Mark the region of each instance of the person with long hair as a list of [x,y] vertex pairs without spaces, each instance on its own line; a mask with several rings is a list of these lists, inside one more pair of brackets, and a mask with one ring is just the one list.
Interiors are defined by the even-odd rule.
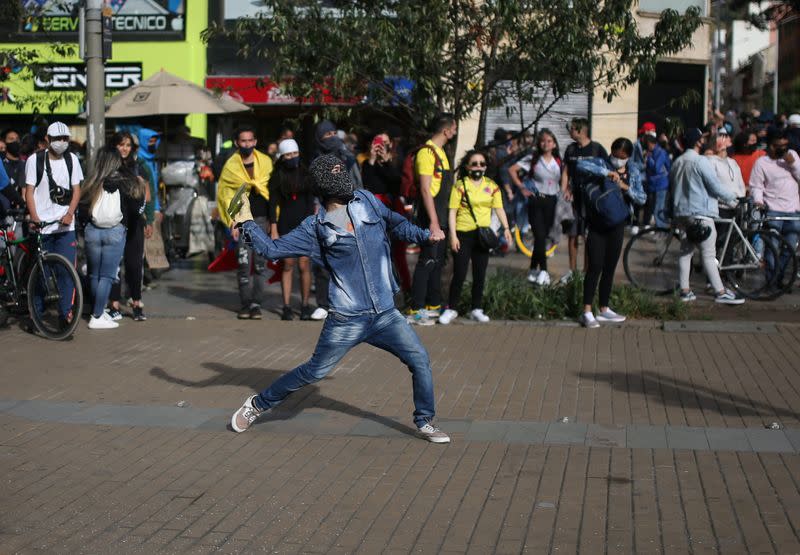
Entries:
[[485,278],[490,252],[480,244],[478,227],[489,227],[491,223],[491,214],[493,210],[502,224],[504,237],[507,242],[512,242],[503,205],[501,188],[485,175],[487,164],[486,156],[478,150],[470,150],[462,159],[459,166],[459,178],[451,190],[449,203],[448,222],[449,238],[454,260],[454,270],[449,292],[449,305],[439,318],[439,323],[448,324],[459,315],[456,309],[471,260],[473,280],[470,318],[481,323],[489,322],[489,318],[485,313],[482,306]]
[[[128,222],[123,260],[125,282],[132,307],[132,316],[135,321],[145,321],[146,317],[144,313],[142,299],[142,289],[144,273],[144,263],[145,239],[152,237],[155,209],[155,205],[148,185],[151,179],[150,170],[144,162],[137,157],[138,148],[131,134],[126,131],[116,132],[109,143],[116,148],[122,158],[124,169],[134,176],[137,180],[141,180],[145,191],[145,207],[144,214]],[[113,320],[118,320],[123,317],[120,311],[121,283],[117,279],[112,287],[110,298],[111,306],[109,313]]]
[[[606,214],[596,213],[590,203],[586,201],[588,230],[586,242],[587,268],[583,291],[584,310],[579,322],[586,328],[598,328],[601,323],[620,323],[625,321],[626,317],[611,310],[609,303],[615,270],[622,250],[626,220],[624,212],[619,222],[611,224],[606,220]],[[646,195],[641,183],[641,175],[636,164],[632,161],[633,145],[628,138],[618,138],[611,144],[611,156],[607,158],[591,158],[578,161],[577,171],[587,176],[585,195],[592,182],[602,179],[604,194],[615,193],[614,188],[618,188],[621,194],[636,205],[641,206],[646,202]],[[599,281],[599,311],[596,318],[591,310],[598,285]]]
[[84,190],[81,200],[81,217],[86,224],[85,241],[91,291],[94,299],[92,314],[89,323],[89,329],[111,329],[120,326],[105,311],[113,283],[116,278],[125,247],[127,227],[131,221],[141,217],[144,210],[146,184],[125,169],[122,158],[114,145],[109,145],[98,150],[92,171],[84,186]]
[[[301,161],[298,143],[293,139],[285,139],[278,144],[277,161],[269,182],[270,206],[270,235],[273,240],[287,234],[300,225],[305,218],[315,213],[315,202],[309,175]],[[293,313],[290,304],[295,266],[299,267],[301,291],[301,303],[300,320],[311,320],[312,310],[309,303],[311,285],[311,275],[310,258],[305,255],[295,258],[283,258],[283,270],[281,274],[281,284],[283,303],[281,320],[293,320]]]
[[[512,167],[510,172],[511,180],[526,200],[528,217],[534,236],[534,245],[528,277],[529,282],[544,286],[551,284],[547,268],[547,242],[548,234],[555,221],[557,204],[561,178],[562,166],[557,138],[550,129],[542,129],[537,136],[536,145],[536,152],[525,157]],[[518,174],[519,168],[526,172],[525,180],[521,180]]]

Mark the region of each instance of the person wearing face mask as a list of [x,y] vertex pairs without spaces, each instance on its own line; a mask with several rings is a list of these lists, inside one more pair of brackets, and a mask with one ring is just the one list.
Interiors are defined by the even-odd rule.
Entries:
[[751,172],[756,161],[761,157],[766,155],[766,152],[757,148],[758,137],[754,131],[746,129],[735,136],[733,142],[733,154],[731,157],[737,164],[740,168],[745,186],[745,190],[748,191]]
[[718,200],[732,204],[737,198],[720,183],[708,158],[699,154],[705,151],[706,147],[703,132],[698,128],[689,129],[684,138],[685,152],[673,164],[670,174],[670,187],[672,198],[672,214],[678,226],[685,229],[693,225],[701,225],[709,230],[707,237],[698,243],[693,242],[685,232],[681,240],[679,264],[680,299],[688,303],[697,299],[689,284],[692,258],[696,249],[701,251],[706,276],[715,294],[715,303],[736,305],[744,303],[744,299],[739,297],[732,291],[723,286],[716,260],[716,244],[717,234],[713,219],[719,217]]
[[6,154],[2,161],[2,165],[8,178],[8,183],[6,187],[0,187],[9,207],[20,207],[24,206],[24,199],[20,194],[25,182],[25,163],[20,159],[21,149],[21,144],[19,141],[19,136],[14,130],[7,130],[1,135],[6,142]]
[[668,153],[659,145],[655,135],[645,135],[644,140],[646,146],[645,167],[645,187],[647,198],[642,225],[648,226],[653,217],[656,227],[668,227],[668,219],[666,215],[666,202],[669,186],[669,174],[671,167],[671,162]]
[[[719,127],[716,133],[709,136],[708,145],[713,153],[708,156],[720,184],[737,198],[744,197],[746,193],[744,181],[741,170],[735,160],[728,156],[728,148],[732,143],[725,127]],[[721,218],[729,219],[734,217],[734,210],[738,202],[726,203],[719,208]],[[721,228],[718,224],[718,234],[724,229],[727,224],[722,224]]]
[[[26,162],[25,199],[31,222],[58,221],[41,229],[43,247],[46,251],[55,252],[62,255],[74,265],[76,260],[75,215],[80,198],[80,186],[84,176],[77,156],[67,151],[70,135],[69,127],[62,122],[54,122],[47,129],[46,141],[47,149],[29,157]],[[70,314],[71,294],[62,294],[60,317],[68,321],[81,315]],[[58,280],[62,292],[68,290],[70,282],[66,276]]]
[[[273,240],[287,234],[300,225],[305,218],[315,213],[315,203],[309,176],[305,167],[302,163],[298,145],[294,139],[284,139],[279,143],[275,168],[269,180],[270,211],[270,235]],[[283,270],[281,274],[281,285],[283,301],[281,320],[293,320],[293,313],[290,304],[295,267],[299,267],[301,295],[301,303],[300,320],[311,320],[312,310],[309,304],[311,281],[310,259],[306,256],[283,259]]]
[[[586,328],[597,328],[602,323],[620,323],[625,321],[626,317],[613,311],[609,306],[614,275],[622,248],[625,224],[632,211],[630,204],[641,207],[646,201],[646,195],[642,186],[638,165],[632,159],[633,143],[625,138],[618,138],[611,144],[611,156],[606,160],[599,158],[586,158],[577,162],[576,171],[584,177],[584,200],[588,230],[585,249],[587,257],[587,268],[583,292],[584,310],[579,322]],[[617,209],[607,212],[597,212],[591,194],[593,184],[602,183],[602,195],[617,195]],[[599,282],[598,298],[599,310],[596,318],[591,309]]]
[[[226,162],[220,174],[217,192],[217,205],[220,219],[227,228],[232,224],[226,210],[241,184],[248,184],[245,193],[249,199],[255,221],[265,232],[268,228],[269,206],[269,194],[268,183],[273,170],[273,164],[270,157],[256,149],[257,141],[254,128],[247,126],[241,126],[235,131],[233,137],[236,150]],[[266,276],[265,260],[259,256],[243,241],[239,241],[237,248],[238,264],[237,274],[241,307],[237,314],[237,319],[262,319],[261,304]],[[238,229],[232,230],[233,240],[239,240]]]
[[800,223],[799,219],[787,220],[770,220],[769,218],[783,217],[800,218],[800,158],[797,151],[790,149],[786,129],[770,129],[767,139],[768,148],[767,155],[758,159],[754,164],[750,179],[750,194],[755,204],[767,208],[767,225],[781,234],[792,248],[792,252],[781,252],[777,283],[781,284],[788,259],[796,251],[800,237]]
[[436,234],[411,224],[406,218],[388,209],[368,191],[356,189],[344,162],[335,155],[322,155],[312,162],[309,170],[322,205],[316,215],[306,218],[297,228],[276,240],[270,239],[253,219],[246,201],[234,218],[234,225],[241,225],[244,238],[261,255],[269,259],[279,259],[309,256],[326,265],[330,272],[329,305],[332,311],[323,324],[320,337],[310,359],[279,378],[259,394],[249,396],[231,418],[231,428],[238,433],[246,431],[259,417],[280,404],[291,394],[324,378],[350,350],[364,342],[396,355],[408,368],[411,374],[414,410],[412,417],[419,437],[434,443],[442,444],[451,441],[447,434],[435,426],[435,398],[429,356],[417,335],[394,305],[394,296],[399,289],[391,270],[389,238],[422,244],[445,239],[440,229]]
[[448,307],[441,315],[438,320],[440,324],[450,324],[458,315],[456,309],[470,262],[472,263],[472,291],[470,319],[480,323],[490,322],[482,307],[485,280],[489,259],[489,251],[480,244],[478,227],[490,227],[492,210],[500,220],[505,240],[510,244],[511,238],[503,205],[502,192],[497,184],[485,175],[487,160],[482,152],[472,149],[463,157],[459,166],[459,178],[451,190],[449,201],[448,222],[449,240],[454,262],[453,275],[449,292]]

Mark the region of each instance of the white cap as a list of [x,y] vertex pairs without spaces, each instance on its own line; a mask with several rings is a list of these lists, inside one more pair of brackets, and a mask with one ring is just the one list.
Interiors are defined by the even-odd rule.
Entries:
[[297,143],[294,139],[284,139],[278,144],[278,150],[277,159],[284,155],[295,152],[299,152],[299,147]]
[[67,136],[71,136],[70,130],[67,125],[62,122],[55,122],[50,124],[47,130],[47,135],[51,137]]
[[793,126],[800,127],[800,114],[793,114],[789,116],[788,120],[788,124],[789,126]]

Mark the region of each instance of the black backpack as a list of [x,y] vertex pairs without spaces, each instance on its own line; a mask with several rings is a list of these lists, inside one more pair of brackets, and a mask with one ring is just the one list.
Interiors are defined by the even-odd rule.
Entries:
[[66,188],[62,187],[56,183],[53,177],[46,150],[36,152],[36,182],[34,186],[37,188],[45,173],[47,173],[51,199],[54,203],[62,205],[69,205],[72,197],[72,184],[71,180],[73,168],[73,154],[70,152],[66,152],[64,158],[68,173],[68,182]]

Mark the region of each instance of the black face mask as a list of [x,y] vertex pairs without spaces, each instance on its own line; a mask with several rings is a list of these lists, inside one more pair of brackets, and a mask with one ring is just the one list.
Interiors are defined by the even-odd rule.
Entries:
[[11,142],[6,144],[7,153],[15,157],[19,156],[21,149],[21,144],[18,142]]
[[289,169],[295,169],[299,167],[300,158],[299,157],[295,157],[290,159],[285,159],[283,160],[283,164]]
[[755,144],[751,144],[753,145],[747,145],[747,152],[751,154],[753,154],[757,149],[757,145]]
[[774,149],[775,158],[778,159],[785,157],[788,152],[788,147],[780,147]]
[[253,152],[254,151],[254,147],[239,147],[238,149],[240,154],[242,158],[246,158],[250,156]]
[[484,175],[485,171],[483,170],[469,170],[469,175],[471,179],[477,180],[481,179]]
[[156,153],[157,147],[157,145],[155,144],[151,144],[147,146],[147,148],[148,152],[152,153]]

